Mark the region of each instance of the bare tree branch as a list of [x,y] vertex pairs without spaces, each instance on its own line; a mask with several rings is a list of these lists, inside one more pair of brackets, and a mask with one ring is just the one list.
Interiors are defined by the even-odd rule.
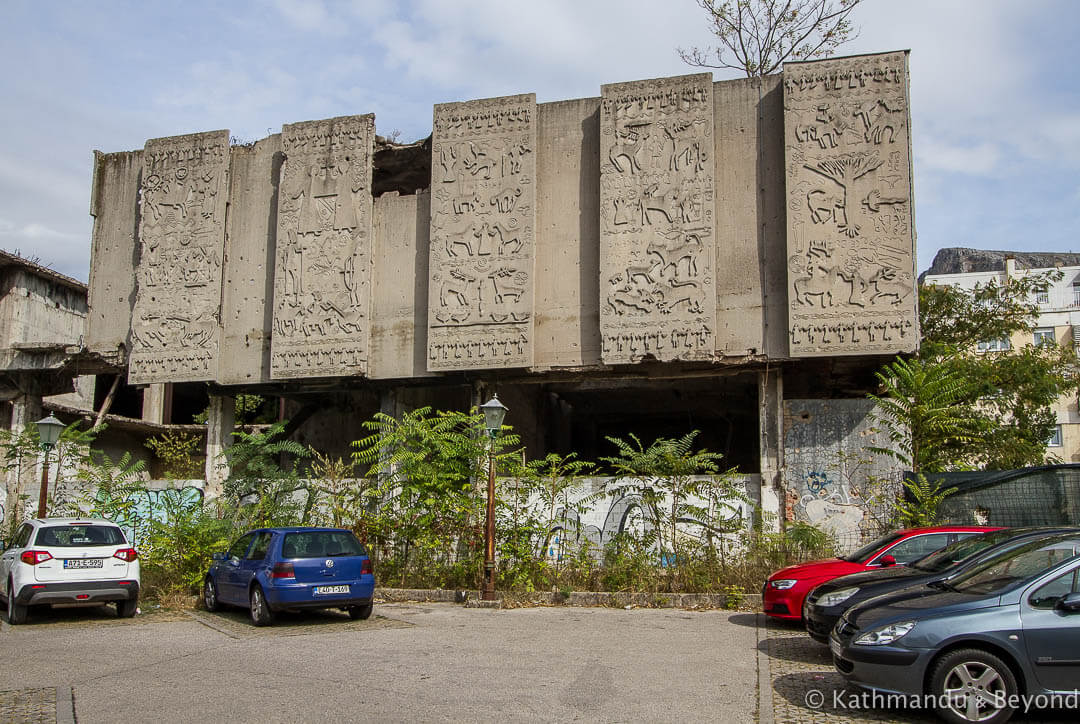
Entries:
[[710,47],[676,48],[680,58],[691,66],[740,70],[750,77],[769,74],[776,71],[784,62],[824,57],[833,54],[837,47],[857,37],[859,32],[850,22],[849,15],[862,0],[773,0],[695,0],[709,17],[710,30],[717,40],[717,45]]

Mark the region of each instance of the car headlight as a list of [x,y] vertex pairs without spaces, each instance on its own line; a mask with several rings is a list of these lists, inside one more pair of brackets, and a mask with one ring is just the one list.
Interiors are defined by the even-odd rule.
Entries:
[[829,607],[841,604],[849,599],[860,590],[858,587],[850,587],[841,589],[822,595],[816,602],[817,605],[823,607]]
[[772,580],[769,585],[773,588],[779,590],[786,590],[792,588],[797,583],[797,579],[778,579],[776,580]]
[[887,626],[867,632],[857,637],[853,643],[857,645],[865,645],[869,646],[882,645],[886,645],[894,642],[910,632],[915,626],[917,622],[911,621],[891,624]]

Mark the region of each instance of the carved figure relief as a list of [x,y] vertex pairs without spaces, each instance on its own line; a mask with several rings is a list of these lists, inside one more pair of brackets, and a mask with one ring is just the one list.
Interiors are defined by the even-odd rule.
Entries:
[[428,369],[434,371],[531,366],[532,362],[534,230],[535,226],[536,128],[535,95],[517,96],[435,106],[432,159],[435,171],[432,189],[428,342]]
[[220,303],[224,238],[224,213],[228,184],[229,149],[228,130],[147,141],[144,151],[140,193],[139,260],[136,272],[137,291],[131,326],[132,347],[128,379],[133,385],[169,381],[207,381],[215,379],[220,338]]
[[891,53],[857,58],[786,64],[784,72],[784,88],[788,237],[788,284],[790,352],[793,357],[807,356],[910,351],[916,346],[914,243],[911,231],[911,186],[906,53]]
[[716,303],[713,278],[714,220],[713,102],[711,73],[603,86],[601,105],[601,311],[602,355],[606,363],[631,363],[650,357],[660,360],[709,359],[713,354]]
[[365,374],[369,347],[372,201],[370,186],[374,137],[374,115],[364,115],[285,125],[282,131],[283,161],[278,195],[277,244],[270,376],[275,379]]

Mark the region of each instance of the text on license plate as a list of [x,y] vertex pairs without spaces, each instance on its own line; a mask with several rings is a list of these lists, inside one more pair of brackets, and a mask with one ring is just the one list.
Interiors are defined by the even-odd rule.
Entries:
[[314,588],[314,595],[339,594],[346,594],[350,592],[350,585],[335,585],[333,586],[319,586]]
[[837,640],[830,638],[829,642],[832,653],[836,656],[842,658],[842,648],[841,644]]
[[91,558],[89,559],[65,559],[63,566],[66,569],[103,568],[103,559],[97,558]]

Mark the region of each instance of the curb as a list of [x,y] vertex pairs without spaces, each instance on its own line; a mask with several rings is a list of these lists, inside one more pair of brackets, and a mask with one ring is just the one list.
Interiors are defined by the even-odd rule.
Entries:
[[767,645],[767,629],[768,623],[764,614],[758,613],[756,617],[757,647],[758,693],[758,724],[774,724],[774,713],[772,697],[772,680],[769,656],[766,651]]
[[56,724],[75,724],[76,720],[74,702],[73,691],[71,687],[60,686],[55,688],[56,694],[55,718]]
[[384,602],[432,602],[465,603],[467,607],[494,607],[507,608],[519,606],[540,605],[586,607],[629,607],[704,609],[761,609],[761,594],[729,595],[725,594],[588,592],[571,592],[567,594],[556,592],[509,593],[496,591],[498,602],[480,602],[480,591],[473,590],[376,588],[374,596]]

